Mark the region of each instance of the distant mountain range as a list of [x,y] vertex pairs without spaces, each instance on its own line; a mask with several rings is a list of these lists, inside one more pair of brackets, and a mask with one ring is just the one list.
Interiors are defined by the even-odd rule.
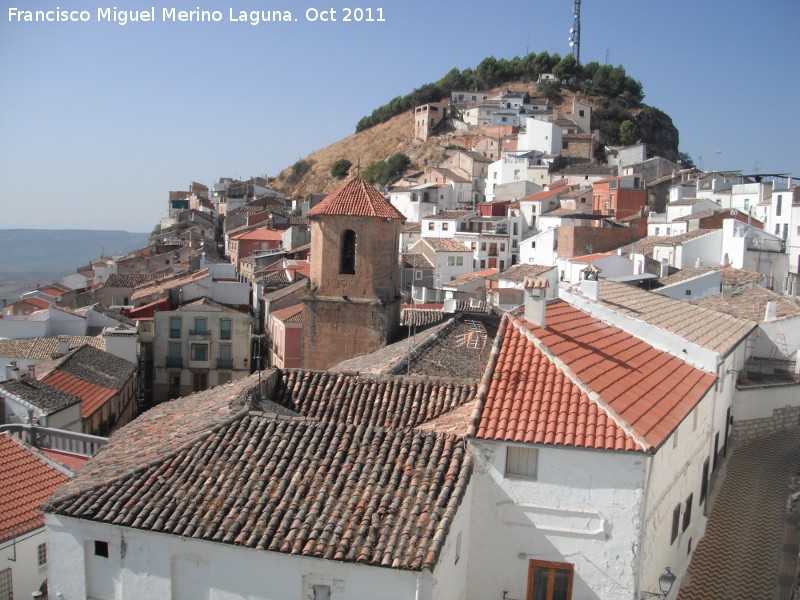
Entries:
[[38,285],[60,280],[64,276],[102,256],[118,256],[147,245],[149,234],[118,231],[78,230],[0,229],[0,246],[3,250],[3,259],[0,263],[0,297],[12,301],[21,293]]

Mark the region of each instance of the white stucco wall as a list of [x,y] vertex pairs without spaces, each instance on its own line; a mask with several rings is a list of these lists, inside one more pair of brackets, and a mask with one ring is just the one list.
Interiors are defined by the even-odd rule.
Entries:
[[555,265],[556,261],[557,253],[554,246],[558,233],[558,228],[545,230],[520,242],[519,249],[519,262],[527,264],[537,264],[547,266]]
[[536,481],[504,477],[507,443],[470,441],[475,461],[471,485],[474,489],[469,557],[468,598],[480,599],[509,597],[520,599],[526,597],[529,559],[569,563],[574,565],[572,600],[634,598],[634,574],[637,564],[639,519],[645,474],[645,454],[538,446],[538,473]]
[[[331,600],[373,600],[378,597],[390,600],[424,600],[432,598],[433,578],[429,572],[414,572],[296,556],[143,531],[48,514],[46,518],[50,553],[49,591],[63,600],[103,597],[122,599],[159,598],[184,598],[214,600],[268,599],[273,600],[306,600],[313,598],[312,585],[331,585]],[[94,556],[94,540],[108,542],[109,558]]]
[[721,270],[713,270],[691,279],[653,290],[654,293],[676,299],[689,301],[707,296],[720,294],[721,286]]
[[0,543],[0,571],[11,567],[13,598],[18,599],[27,599],[31,598],[32,593],[38,591],[43,583],[48,577],[47,564],[40,567],[38,563],[37,547],[46,543],[45,530],[43,526],[32,531],[21,535],[13,541],[9,539]]
[[48,335],[49,324],[48,311],[42,310],[26,316],[21,316],[7,315],[0,318],[0,338],[7,338],[14,339],[32,337],[43,337]]
[[562,133],[561,128],[549,122],[540,120],[533,118],[527,118],[525,121],[526,132],[520,134],[518,140],[518,151],[527,151],[536,150],[544,152],[548,154],[560,154],[562,146]]
[[[714,393],[712,388],[665,441],[653,457],[648,475],[648,491],[644,506],[643,521],[640,590],[658,590],[658,576],[669,566],[680,580],[688,566],[691,555],[705,529],[706,520],[700,502],[702,482],[703,464],[706,459],[713,462],[709,454],[709,440],[713,437],[712,416],[714,409]],[[680,506],[678,533],[673,542],[672,537],[673,514],[677,506]],[[684,524],[687,503],[691,497],[690,519]]]

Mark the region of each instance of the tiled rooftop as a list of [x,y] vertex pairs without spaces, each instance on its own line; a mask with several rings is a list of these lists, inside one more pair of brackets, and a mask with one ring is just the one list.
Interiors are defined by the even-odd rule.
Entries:
[[607,308],[677,335],[690,342],[719,353],[724,356],[734,349],[754,327],[753,323],[700,306],[673,299],[628,285],[603,279],[600,283],[600,303]]
[[288,323],[302,323],[303,303],[299,303],[273,312],[272,311],[271,316],[276,319]]
[[32,452],[5,434],[0,434],[0,471],[3,475],[0,479],[0,543],[21,534],[44,525],[44,518],[40,511],[40,504],[52,494],[56,488],[68,481],[69,477],[47,464]]
[[20,379],[0,382],[0,391],[8,393],[38,408],[46,414],[52,414],[82,401],[79,397],[27,376],[24,376]]
[[136,288],[131,295],[131,301],[148,297],[152,295],[166,293],[168,290],[184,286],[190,283],[209,277],[209,269],[203,269],[189,273],[181,273],[176,276],[169,277],[147,283]]
[[507,315],[500,329],[502,335],[497,361],[488,377],[488,392],[472,425],[477,438],[617,450],[651,451],[660,446],[715,382],[715,377],[691,366],[680,359],[658,350],[641,340],[562,301],[547,305],[547,328],[537,327],[518,317]]
[[307,216],[333,215],[363,216],[405,220],[404,216],[377,190],[361,177],[357,176],[344,183],[308,212]]
[[776,302],[776,318],[781,319],[800,316],[800,307],[793,299],[776,293],[759,286],[751,286],[735,290],[732,294],[710,296],[696,300],[694,304],[739,318],[755,322],[764,322],[767,302]]
[[554,266],[546,266],[531,264],[517,264],[504,271],[487,278],[495,281],[509,281],[517,283],[522,283],[526,277],[537,277],[542,275],[555,268]]
[[446,287],[459,286],[464,284],[487,279],[491,276],[498,274],[499,270],[496,268],[490,268],[465,274],[455,278],[443,285]]
[[[257,376],[156,406],[123,429],[82,469],[74,481],[60,489],[49,503],[48,511],[77,518],[261,550],[410,570],[431,569],[436,563],[457,508],[464,495],[472,466],[462,437],[410,429],[466,403],[475,395],[475,386],[395,379],[378,380],[324,373],[287,371],[263,375],[275,388],[274,399],[299,413],[275,411],[267,401],[266,412],[247,412]],[[121,502],[121,498],[148,497],[148,502]]]
[[132,288],[150,282],[157,277],[151,273],[138,273],[120,274],[116,273],[110,275],[102,287],[107,287]]
[[441,252],[472,252],[472,250],[465,244],[459,241],[449,238],[433,238],[425,237],[420,241],[423,241],[429,245],[434,251]]
[[125,386],[137,368],[136,364],[104,351],[99,350],[89,345],[85,345],[70,354],[62,360],[56,369],[88,382],[115,390],[120,390]]
[[729,266],[717,265],[709,268],[721,270],[722,274],[722,284],[728,286],[742,286],[761,282],[765,277],[763,274],[736,268]]
[[57,355],[59,348],[59,338],[68,340],[70,350],[74,349],[87,344],[101,350],[105,350],[105,341],[102,337],[80,336],[50,336],[52,337],[8,339],[0,339],[0,356],[14,358],[44,360],[48,360]]

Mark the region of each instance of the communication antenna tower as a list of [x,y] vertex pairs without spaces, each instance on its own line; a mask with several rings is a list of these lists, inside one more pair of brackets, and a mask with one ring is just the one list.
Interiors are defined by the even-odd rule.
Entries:
[[569,45],[572,49],[572,53],[577,65],[580,65],[580,12],[581,0],[574,0],[573,17],[573,25],[570,29]]

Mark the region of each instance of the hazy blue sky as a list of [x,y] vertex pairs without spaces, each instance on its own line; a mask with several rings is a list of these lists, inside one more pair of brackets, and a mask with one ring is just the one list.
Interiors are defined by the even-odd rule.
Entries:
[[[537,0],[497,4],[484,1],[437,2],[414,0],[373,3],[253,2],[249,0],[143,1],[7,0],[0,15],[0,183],[2,190],[1,227],[83,228],[149,231],[165,213],[168,190],[186,189],[191,179],[209,184],[221,176],[273,175],[299,158],[352,133],[358,120],[380,104],[444,75],[451,67],[475,67],[486,56],[509,58],[531,51],[567,54],[573,0]],[[681,134],[680,148],[705,169],[800,173],[800,119],[797,115],[800,4],[794,0],[765,0],[745,3],[739,0],[583,0],[581,60],[619,65],[644,85],[645,101],[670,115]],[[159,18],[163,7],[218,10],[224,15],[221,23],[97,23],[97,7],[144,9],[154,5]],[[383,8],[384,23],[306,22],[306,8],[336,8],[340,17],[344,6]],[[86,23],[10,23],[9,6],[25,9],[89,10],[93,21]],[[228,22],[229,10],[291,10],[298,22],[255,25]]]

